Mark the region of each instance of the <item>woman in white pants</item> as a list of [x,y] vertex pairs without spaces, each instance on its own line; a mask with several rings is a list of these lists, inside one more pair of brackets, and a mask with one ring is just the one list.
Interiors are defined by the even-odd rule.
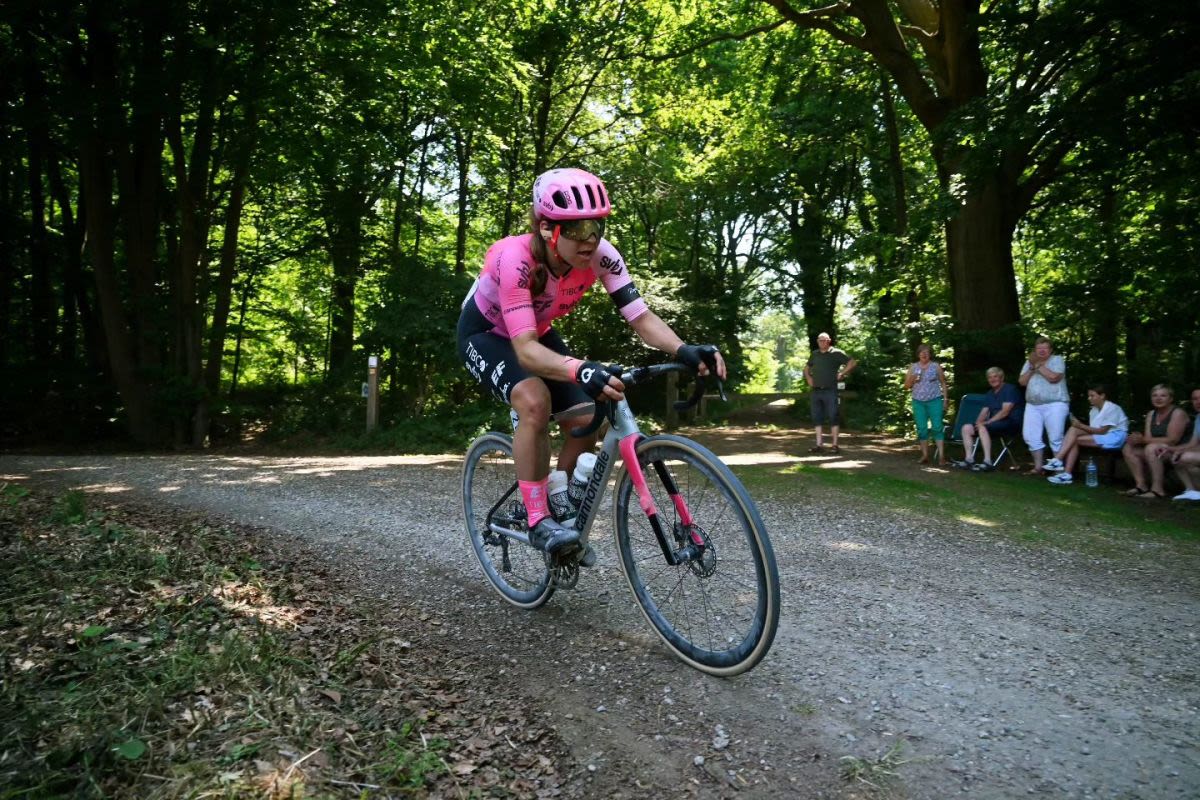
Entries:
[[1044,449],[1043,432],[1048,439],[1052,454],[1062,447],[1066,420],[1069,412],[1069,397],[1066,379],[1066,364],[1062,357],[1054,354],[1051,340],[1044,336],[1038,338],[1021,371],[1019,382],[1025,389],[1026,404],[1022,434],[1033,459],[1031,474],[1043,475]]

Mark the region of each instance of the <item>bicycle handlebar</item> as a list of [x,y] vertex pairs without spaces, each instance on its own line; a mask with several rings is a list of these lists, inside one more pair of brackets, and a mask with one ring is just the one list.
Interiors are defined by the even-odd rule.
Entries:
[[[693,369],[687,365],[675,362],[627,369],[620,365],[615,364],[607,366],[608,371],[628,386],[638,385],[660,375],[671,372],[681,372],[692,373]],[[613,402],[597,399],[595,406],[595,413],[590,423],[582,429],[571,430],[571,436],[578,438],[588,436],[595,432],[606,418],[611,418],[614,407]],[[707,376],[697,374],[695,387],[688,400],[673,402],[674,409],[681,411],[689,409],[697,405],[705,392]],[[723,402],[727,400],[722,381],[710,372],[711,376],[716,380],[719,395]]]

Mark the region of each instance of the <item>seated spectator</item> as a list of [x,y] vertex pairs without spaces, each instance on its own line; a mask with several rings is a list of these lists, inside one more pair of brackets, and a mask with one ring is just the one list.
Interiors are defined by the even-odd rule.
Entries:
[[[955,466],[980,471],[991,471],[995,469],[992,459],[992,436],[1016,436],[1022,429],[1024,401],[1019,390],[1011,384],[1004,382],[1005,374],[999,367],[991,367],[986,372],[989,389],[986,393],[987,401],[974,423],[963,424],[961,432],[966,453],[964,461],[956,462]],[[977,434],[983,449],[983,460],[979,464],[974,463],[974,441]]]
[[1182,442],[1188,426],[1188,414],[1173,404],[1173,390],[1164,384],[1159,384],[1151,390],[1152,409],[1147,413],[1143,433],[1130,434],[1121,453],[1135,481],[1135,486],[1125,493],[1129,496],[1147,498],[1165,498],[1166,494],[1162,482],[1163,472],[1159,471],[1156,477],[1151,473],[1152,484],[1146,487],[1146,474],[1148,470],[1147,448],[1151,445],[1158,444],[1173,446]]
[[1121,408],[1107,399],[1108,391],[1106,387],[1098,384],[1089,389],[1087,393],[1090,407],[1088,425],[1084,424],[1071,414],[1069,422],[1069,428],[1059,452],[1045,464],[1044,469],[1058,473],[1047,480],[1052,483],[1062,485],[1072,483],[1074,470],[1081,447],[1095,447],[1104,450],[1121,450],[1127,438],[1129,420]]
[[1200,490],[1197,490],[1197,478],[1200,471],[1200,388],[1191,391],[1190,400],[1196,414],[1191,435],[1187,442],[1173,446],[1158,443],[1147,446],[1146,450],[1147,460],[1152,478],[1152,483],[1162,485],[1162,474],[1167,464],[1174,466],[1176,473],[1186,490],[1172,499],[1184,501],[1200,501]]

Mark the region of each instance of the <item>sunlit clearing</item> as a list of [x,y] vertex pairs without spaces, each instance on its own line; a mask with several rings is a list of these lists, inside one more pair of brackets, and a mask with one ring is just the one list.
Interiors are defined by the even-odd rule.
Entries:
[[867,545],[856,542],[842,541],[840,542],[833,542],[828,545],[830,548],[848,551],[866,551],[874,549]]
[[838,460],[821,462],[816,465],[822,469],[860,469],[871,465],[872,461],[842,459]]
[[998,527],[998,523],[993,521],[967,515],[960,515],[956,518],[962,522],[972,525],[993,528]]
[[158,491],[163,492],[173,492],[178,491],[183,487],[176,485],[172,485],[170,486],[164,486],[159,488]]
[[133,487],[128,485],[120,484],[93,484],[77,487],[81,491],[91,493],[109,494],[118,493],[129,492],[133,491]]
[[796,463],[802,460],[795,456],[791,456],[781,452],[770,452],[766,453],[751,453],[735,454],[722,456],[722,460],[728,465],[786,464]]

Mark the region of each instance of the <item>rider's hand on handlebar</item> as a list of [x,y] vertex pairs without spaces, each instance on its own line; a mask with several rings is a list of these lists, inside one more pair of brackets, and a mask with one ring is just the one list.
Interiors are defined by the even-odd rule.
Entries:
[[708,375],[714,372],[720,380],[726,380],[726,370],[725,363],[718,348],[712,345],[696,345],[682,344],[676,352],[676,357],[683,363],[697,370],[699,375]]
[[587,394],[594,399],[602,399],[612,401],[619,401],[624,399],[624,384],[615,376],[611,374],[602,363],[591,361],[585,361],[580,364],[576,372],[576,380]]

